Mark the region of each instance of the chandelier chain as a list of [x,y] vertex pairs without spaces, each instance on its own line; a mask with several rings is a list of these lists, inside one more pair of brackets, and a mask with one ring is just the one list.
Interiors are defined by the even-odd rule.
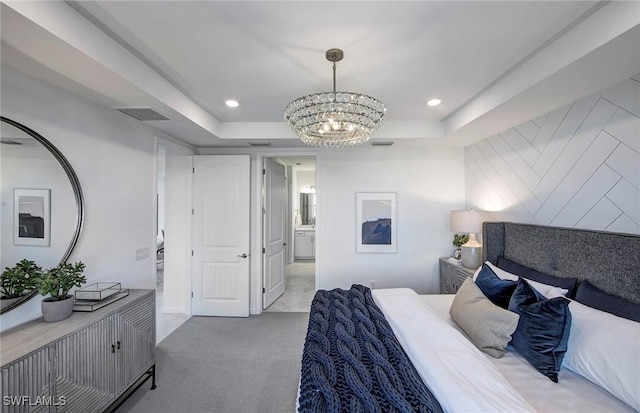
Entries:
[[337,66],[335,60],[333,63],[333,90],[334,96],[335,98],[336,90],[336,68]]

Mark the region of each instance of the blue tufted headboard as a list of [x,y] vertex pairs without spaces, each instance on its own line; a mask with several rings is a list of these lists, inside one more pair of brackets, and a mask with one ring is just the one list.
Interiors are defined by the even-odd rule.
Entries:
[[505,222],[484,222],[483,227],[483,261],[488,260],[495,264],[499,255],[511,260],[545,273],[561,277],[576,277],[589,280],[593,285],[606,292],[617,295],[640,305],[640,235],[555,227]]

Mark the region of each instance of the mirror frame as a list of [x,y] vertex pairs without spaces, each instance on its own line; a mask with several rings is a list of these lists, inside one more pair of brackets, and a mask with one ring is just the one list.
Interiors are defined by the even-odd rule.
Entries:
[[[83,228],[84,218],[84,200],[82,190],[77,175],[63,154],[51,143],[41,135],[29,128],[17,122],[0,115],[0,122],[4,122],[21,130],[35,139],[47,149],[59,163],[65,172],[70,182],[74,194],[76,207],[76,226],[73,236],[67,249],[57,265],[65,263],[74,250],[76,246]],[[1,309],[0,315],[28,301],[37,294],[37,290],[34,289],[13,304]]]

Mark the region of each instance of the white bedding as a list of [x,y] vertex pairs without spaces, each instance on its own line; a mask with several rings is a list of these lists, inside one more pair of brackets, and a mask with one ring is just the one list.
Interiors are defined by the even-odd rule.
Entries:
[[559,374],[559,383],[554,383],[534,369],[512,347],[500,360],[478,351],[448,314],[454,295],[418,295],[410,289],[384,289],[372,291],[374,299],[383,312],[418,372],[447,412],[514,412],[535,411],[547,413],[562,412],[635,412],[631,408],[601,388],[563,367]]

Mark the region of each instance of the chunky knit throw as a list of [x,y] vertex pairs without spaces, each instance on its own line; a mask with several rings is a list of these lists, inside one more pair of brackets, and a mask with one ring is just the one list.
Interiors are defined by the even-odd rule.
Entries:
[[439,403],[424,384],[399,343],[382,312],[373,300],[370,289],[360,285],[353,285],[350,290],[335,289],[330,291],[321,290],[316,293],[311,305],[309,324],[303,352],[299,404],[299,411],[324,413],[341,412],[442,412]]

